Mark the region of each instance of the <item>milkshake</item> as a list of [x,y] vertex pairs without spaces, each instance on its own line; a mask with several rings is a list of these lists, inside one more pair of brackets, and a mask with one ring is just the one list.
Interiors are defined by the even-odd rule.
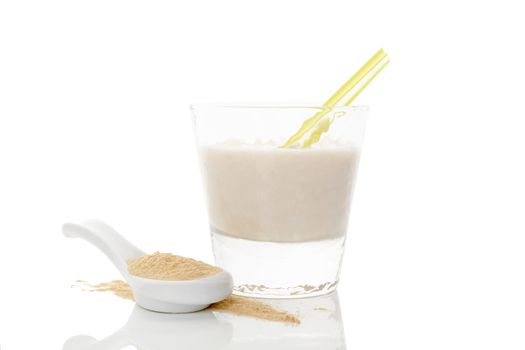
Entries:
[[338,238],[346,234],[350,201],[355,178],[359,152],[355,145],[339,145],[334,142],[324,143],[318,147],[306,149],[279,148],[277,144],[247,144],[227,142],[219,145],[203,147],[200,150],[205,185],[207,190],[210,225],[214,232],[235,238],[267,242],[305,242]]
[[209,223],[216,265],[230,272],[233,277],[235,294],[259,297],[285,298],[321,295],[336,289],[343,254],[353,190],[355,185],[366,111],[352,107],[341,107],[334,111],[337,125],[331,128],[335,131],[310,148],[293,147],[285,148],[281,146],[293,129],[316,110],[308,107],[263,108],[259,107],[211,107],[196,113],[196,125],[199,157],[207,201]]

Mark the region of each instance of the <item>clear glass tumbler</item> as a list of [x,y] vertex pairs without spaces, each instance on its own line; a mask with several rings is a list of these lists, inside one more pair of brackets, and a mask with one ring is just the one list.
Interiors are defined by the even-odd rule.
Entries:
[[[352,194],[355,182],[368,109],[362,106],[340,107],[278,106],[220,106],[192,105],[191,109],[193,113],[199,156],[207,201],[213,251],[217,265],[229,271],[233,277],[235,294],[258,297],[287,298],[323,295],[336,289],[343,254]],[[292,147],[286,148],[279,147],[301,127],[304,120],[325,108],[328,116],[334,116],[334,122],[318,143],[309,148]]]

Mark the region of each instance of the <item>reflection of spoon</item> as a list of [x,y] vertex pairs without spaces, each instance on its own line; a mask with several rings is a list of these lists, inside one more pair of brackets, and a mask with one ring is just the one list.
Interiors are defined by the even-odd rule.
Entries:
[[122,328],[111,335],[99,341],[92,337],[85,335],[80,335],[69,338],[63,346],[63,350],[112,350],[121,349],[128,345],[132,345],[139,349],[150,350],[170,350],[174,348],[188,350],[217,349],[230,342],[233,333],[231,324],[218,320],[210,310],[197,313],[176,315],[151,312],[135,306],[128,321]]
[[160,312],[177,313],[193,312],[204,309],[212,303],[225,299],[231,293],[233,284],[231,275],[227,272],[223,271],[211,276],[199,279],[179,281],[148,279],[130,275],[127,268],[127,261],[142,256],[147,255],[129,242],[108,225],[99,220],[90,220],[81,224],[67,223],[63,225],[63,232],[66,237],[78,237],[87,240],[104,253],[117,268],[130,285],[137,304],[147,309]]
[[337,292],[326,296],[301,299],[279,300],[265,300],[274,307],[297,313],[301,319],[301,324],[297,325],[266,321],[219,312],[215,314],[208,310],[190,314],[166,314],[151,312],[136,306],[125,326],[113,334],[99,341],[87,335],[80,335],[69,338],[63,346],[63,350],[107,350],[126,349],[129,344],[141,350],[246,350],[301,350],[308,349],[331,350],[346,350],[345,339]]

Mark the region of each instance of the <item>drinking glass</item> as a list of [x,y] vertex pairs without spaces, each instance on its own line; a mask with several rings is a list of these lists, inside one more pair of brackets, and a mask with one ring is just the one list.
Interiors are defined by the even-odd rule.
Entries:
[[[352,194],[354,188],[368,110],[366,106],[332,107],[306,106],[235,106],[191,105],[201,169],[206,196],[213,251],[217,265],[232,273],[235,294],[257,297],[288,298],[323,295],[336,289],[345,245]],[[322,135],[319,142],[308,148],[297,146],[281,147],[285,141],[299,129],[305,120],[318,112],[326,112],[325,118],[334,118],[328,131]]]

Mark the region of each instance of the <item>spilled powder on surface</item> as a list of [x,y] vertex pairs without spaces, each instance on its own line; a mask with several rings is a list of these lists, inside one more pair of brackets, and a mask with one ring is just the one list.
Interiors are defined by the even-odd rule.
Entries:
[[203,278],[219,273],[223,270],[215,266],[210,265],[200,261],[168,253],[163,253],[157,252],[153,254],[144,256],[134,259],[128,260],[128,272],[133,275],[138,277],[161,280],[189,280]]
[[316,307],[312,310],[321,311],[332,311],[332,312],[335,310],[331,310],[327,308],[323,307]]
[[224,300],[213,304],[207,308],[214,311],[222,311],[231,313],[242,316],[253,317],[270,321],[275,321],[288,323],[299,324],[300,320],[296,316],[284,311],[275,309],[270,305],[251,298],[250,298],[231,295]]
[[[250,317],[264,320],[296,324],[300,324],[300,319],[296,316],[285,311],[276,309],[269,304],[250,298],[231,295],[224,300],[210,305],[208,309],[214,311],[231,313],[236,315]],[[98,292],[109,292],[123,299],[133,300],[133,295],[131,287],[125,281],[115,280],[108,282],[96,284],[89,284],[80,280],[72,287],[81,286],[83,291]]]
[[90,284],[82,280],[77,280],[72,287],[80,287],[82,291],[95,292],[109,292],[121,298],[129,300],[134,300],[133,294],[131,289],[129,285],[125,281],[119,280],[114,280],[107,282],[96,284]]

